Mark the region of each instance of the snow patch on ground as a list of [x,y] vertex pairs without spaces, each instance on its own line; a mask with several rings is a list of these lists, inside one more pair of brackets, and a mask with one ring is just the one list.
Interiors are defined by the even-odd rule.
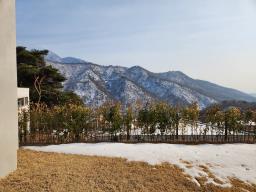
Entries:
[[[207,182],[226,187],[230,186],[229,178],[234,177],[246,182],[256,184],[256,144],[233,144],[213,145],[209,144],[199,145],[162,144],[133,144],[111,143],[86,144],[82,143],[76,143],[74,144],[68,144],[44,146],[43,147],[35,146],[24,147],[24,148],[39,151],[64,153],[69,154],[92,155],[112,157],[120,157],[128,159],[130,161],[143,161],[153,165],[167,162],[176,165],[184,170],[187,174],[191,176],[193,181],[199,184],[196,179],[197,177],[204,176],[208,178]],[[216,183],[206,170],[209,170],[217,179],[221,181],[220,183]]]

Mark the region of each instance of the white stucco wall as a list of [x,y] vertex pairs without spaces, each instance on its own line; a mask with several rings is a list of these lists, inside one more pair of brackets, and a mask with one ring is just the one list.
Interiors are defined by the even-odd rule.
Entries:
[[17,97],[20,98],[28,97],[29,99],[29,88],[18,87],[17,90]]
[[[30,102],[29,95],[29,88],[24,88],[18,87],[17,90],[17,99],[20,100],[18,99],[23,99],[24,103],[24,105],[23,106],[19,106],[18,104],[18,112],[22,112],[23,110],[27,110],[25,111],[29,110],[29,100]],[[25,102],[25,98],[27,98],[27,103]]]
[[10,172],[15,170],[17,165],[18,132],[17,113],[17,93],[16,52],[16,44],[15,11],[15,0],[0,0],[0,88],[1,92],[0,93],[1,97],[0,102],[0,177],[6,176]]

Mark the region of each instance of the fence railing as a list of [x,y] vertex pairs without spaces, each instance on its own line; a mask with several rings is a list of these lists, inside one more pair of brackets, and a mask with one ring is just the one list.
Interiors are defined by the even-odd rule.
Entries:
[[63,144],[72,143],[87,143],[110,142],[135,143],[161,143],[184,144],[200,144],[207,143],[212,144],[235,143],[256,143],[256,135],[226,135],[228,136],[222,135],[177,135],[179,136],[173,135],[129,135],[131,136],[123,135],[93,135],[81,134],[77,135],[70,133],[66,135],[56,135],[44,133],[34,133],[32,134],[28,134],[20,137],[19,142],[20,146],[39,145]]

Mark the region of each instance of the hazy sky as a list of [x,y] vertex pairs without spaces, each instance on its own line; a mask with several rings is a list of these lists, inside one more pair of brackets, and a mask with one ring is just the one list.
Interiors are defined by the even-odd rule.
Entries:
[[222,85],[239,89],[248,92],[256,92],[256,0],[17,0],[17,44],[32,48],[49,49],[62,56],[75,56],[98,64],[129,66],[139,65],[154,72],[159,72],[173,70],[179,70],[194,78],[208,80]]

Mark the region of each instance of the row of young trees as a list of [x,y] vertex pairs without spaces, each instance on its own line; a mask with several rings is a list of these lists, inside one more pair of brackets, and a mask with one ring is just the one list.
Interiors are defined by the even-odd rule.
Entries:
[[242,111],[238,108],[234,107],[229,107],[229,108],[225,110],[221,110],[220,106],[218,105],[214,105],[210,107],[209,107],[202,116],[202,120],[206,123],[208,128],[215,129],[217,134],[223,134],[226,136],[232,134],[237,134],[241,133],[245,134],[256,133],[255,127],[252,127],[252,125],[255,125],[256,119],[256,111],[249,109]]
[[[36,133],[58,134],[64,137],[70,134],[74,134],[78,141],[81,134],[87,136],[112,135],[126,135],[128,140],[131,135],[153,135],[157,134],[162,135],[182,135],[185,133],[193,135],[206,135],[207,133],[219,135],[256,134],[256,130],[254,124],[256,121],[256,111],[249,110],[245,111],[241,111],[237,108],[233,107],[222,111],[218,105],[211,106],[203,112],[200,112],[198,105],[195,103],[185,107],[175,107],[162,102],[149,104],[145,106],[136,105],[127,107],[123,107],[118,103],[109,103],[97,108],[89,108],[82,105],[72,104],[65,104],[65,105],[49,107],[43,104],[37,104],[31,105],[30,112],[24,112],[19,115],[20,136]],[[27,129],[28,120],[30,123],[30,130]],[[204,126],[198,126],[203,124],[204,122]]]

